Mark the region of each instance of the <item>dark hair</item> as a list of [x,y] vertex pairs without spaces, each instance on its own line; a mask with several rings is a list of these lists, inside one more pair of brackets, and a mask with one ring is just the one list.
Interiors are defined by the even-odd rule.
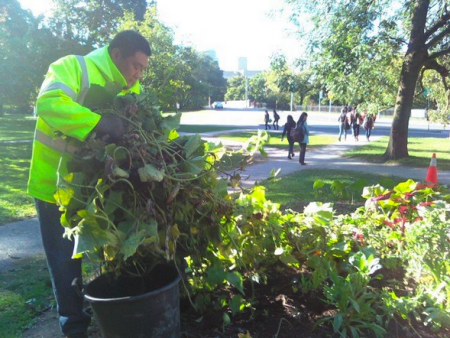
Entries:
[[287,122],[290,123],[294,122],[294,120],[292,116],[290,115],[288,115],[287,118]]
[[113,49],[117,48],[120,50],[122,57],[126,58],[134,55],[138,52],[142,52],[148,56],[151,56],[151,50],[148,40],[139,33],[135,31],[131,30],[126,30],[119,33],[115,36],[111,42],[108,47],[110,54]]
[[306,117],[309,115],[305,112],[301,112],[303,113],[301,114],[297,123],[298,124],[304,121],[305,120],[305,116]]

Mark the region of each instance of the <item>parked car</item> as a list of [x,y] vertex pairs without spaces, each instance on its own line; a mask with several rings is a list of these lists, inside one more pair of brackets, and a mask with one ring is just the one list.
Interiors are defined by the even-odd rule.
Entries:
[[212,105],[213,108],[216,109],[223,109],[223,103],[221,102],[214,102]]

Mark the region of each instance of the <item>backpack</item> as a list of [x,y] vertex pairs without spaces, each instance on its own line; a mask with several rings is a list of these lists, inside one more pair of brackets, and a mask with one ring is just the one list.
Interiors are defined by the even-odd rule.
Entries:
[[300,123],[296,128],[292,128],[290,132],[290,136],[291,136],[294,142],[299,142],[299,143],[303,142],[305,134],[304,132],[303,123]]

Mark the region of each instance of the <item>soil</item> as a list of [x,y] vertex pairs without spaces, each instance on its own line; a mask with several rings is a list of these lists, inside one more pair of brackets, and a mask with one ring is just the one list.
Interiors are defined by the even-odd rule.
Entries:
[[[331,325],[322,325],[314,328],[314,323],[324,317],[332,315],[334,310],[325,306],[320,300],[324,296],[317,294],[303,294],[295,288],[296,284],[300,279],[301,271],[279,266],[269,273],[270,279],[266,285],[256,284],[256,297],[254,311],[247,310],[243,313],[233,316],[229,314],[232,323],[222,328],[222,311],[210,311],[203,315],[195,312],[187,301],[181,300],[181,329],[183,338],[270,338],[274,337],[283,338],[319,338],[334,337]],[[431,332],[430,328],[424,326],[414,320],[406,321],[400,318],[391,320],[386,338],[425,338],[450,337],[450,331]],[[37,319],[36,323],[23,334],[23,338],[38,338],[65,337],[60,333],[56,309],[51,309],[41,314]],[[100,330],[94,319],[88,333],[90,338],[101,338]],[[352,208],[356,206],[343,203],[335,203],[336,213],[345,213],[347,208]],[[295,205],[295,210],[302,212],[305,205]],[[391,272],[389,278],[401,278],[395,275],[402,271]],[[373,334],[368,333],[360,337],[375,338]],[[382,287],[381,284],[374,287]]]
[[[270,338],[274,337],[299,338],[317,338],[334,337],[331,326],[319,326],[313,330],[314,323],[319,319],[333,314],[333,309],[326,307],[319,299],[323,296],[315,294],[302,294],[294,291],[295,280],[299,280],[299,273],[293,270],[288,274],[282,273],[277,275],[276,272],[282,270],[274,270],[271,275],[276,277],[271,279],[267,285],[257,284],[256,296],[258,295],[254,312],[248,311],[233,317],[230,325],[222,327],[222,313],[213,311],[201,315],[195,312],[191,307],[187,307],[185,302],[181,301],[181,322],[182,338]],[[450,331],[433,332],[416,322],[407,322],[400,319],[391,320],[391,326],[385,338],[426,338],[449,337]],[[64,337],[59,331],[57,315],[55,310],[51,309],[39,316],[36,323],[24,333],[23,338],[39,338]],[[88,333],[90,338],[101,338],[101,333],[94,319]],[[369,333],[363,337],[372,338],[376,337]]]

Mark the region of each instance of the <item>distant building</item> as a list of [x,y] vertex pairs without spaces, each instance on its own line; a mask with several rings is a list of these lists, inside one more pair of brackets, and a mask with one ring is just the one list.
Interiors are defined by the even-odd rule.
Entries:
[[229,71],[223,70],[223,75],[225,79],[229,79],[236,76],[240,75],[244,75],[248,78],[251,78],[258,74],[264,72],[261,70],[248,70],[247,65],[247,58],[245,57],[239,57],[238,60],[238,70],[236,71]]
[[208,56],[213,60],[217,62],[218,62],[217,54],[216,54],[215,50],[206,50],[208,51],[204,51],[203,53]]
[[238,60],[238,71],[245,71],[243,72],[247,71],[247,58],[245,57],[239,57]]

